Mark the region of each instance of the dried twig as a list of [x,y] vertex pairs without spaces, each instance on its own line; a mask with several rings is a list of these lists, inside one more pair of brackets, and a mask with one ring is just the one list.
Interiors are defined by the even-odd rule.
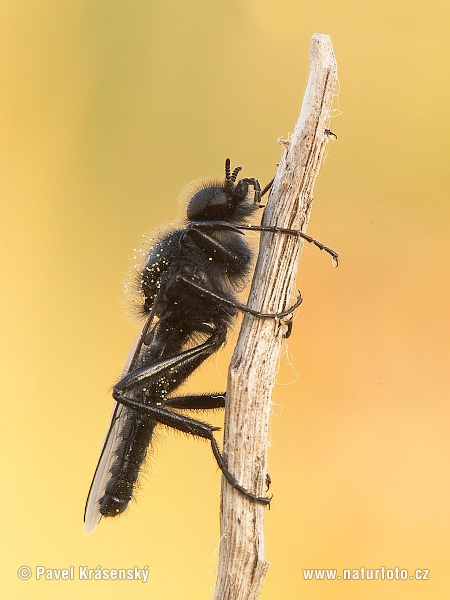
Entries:
[[[279,354],[286,325],[272,320],[245,315],[237,346],[232,359],[229,373],[225,422],[224,451],[230,471],[245,488],[259,495],[264,493],[267,468],[268,429],[271,406],[271,392],[274,384]],[[326,130],[337,81],[337,68],[330,36],[316,33],[312,38],[310,48],[310,75],[299,118],[293,134],[288,141],[282,141],[284,151],[264,216],[264,225],[274,226],[305,231],[310,215],[314,186],[330,133]],[[223,480],[222,487],[220,555],[215,600],[253,600],[259,597],[264,577],[269,565],[265,559],[263,523],[265,511],[264,505],[251,502]],[[274,233],[262,233],[258,259],[249,299],[252,308],[265,312],[278,312],[286,307],[292,299],[302,244],[300,239],[292,236]]]

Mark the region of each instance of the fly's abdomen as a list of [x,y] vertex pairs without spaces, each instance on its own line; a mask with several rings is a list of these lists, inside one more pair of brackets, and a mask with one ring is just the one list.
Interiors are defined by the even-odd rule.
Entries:
[[115,452],[115,459],[111,466],[109,478],[104,494],[99,501],[99,511],[104,516],[116,516],[125,510],[131,500],[140,469],[145,459],[147,451],[156,423],[147,419],[140,419],[133,410],[126,410],[126,416],[121,427],[119,434],[120,441]]

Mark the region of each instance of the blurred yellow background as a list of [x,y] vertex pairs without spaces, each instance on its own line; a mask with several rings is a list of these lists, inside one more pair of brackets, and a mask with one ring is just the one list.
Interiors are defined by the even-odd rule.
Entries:
[[[220,476],[208,445],[162,429],[136,501],[122,519],[103,521],[90,537],[83,534],[83,508],[111,410],[110,387],[118,377],[138,325],[122,313],[123,275],[143,232],[179,217],[178,193],[194,177],[221,175],[225,156],[244,166],[244,175],[269,181],[282,150],[275,140],[294,129],[308,75],[309,40],[314,32],[331,34],[338,62],[340,89],[330,127],[339,137],[331,143],[316,188],[309,233],[340,252],[342,265],[334,270],[327,255],[305,246],[297,285],[305,296],[281,362],[271,429],[270,469],[274,502],[266,517],[268,572],[261,599],[448,599],[450,550],[449,255],[449,7],[448,2],[313,2],[245,0],[225,3],[91,0],[3,1],[0,6],[0,88],[2,243],[2,527],[1,588],[7,598],[107,598],[210,599],[217,559]],[[149,582],[20,581],[16,572],[21,565],[65,568],[71,565],[108,568],[149,567]],[[303,568],[362,568],[429,569],[429,581],[304,581]],[[225,385],[228,350],[189,380],[188,389],[217,391]],[[219,426],[221,413],[211,418]]]

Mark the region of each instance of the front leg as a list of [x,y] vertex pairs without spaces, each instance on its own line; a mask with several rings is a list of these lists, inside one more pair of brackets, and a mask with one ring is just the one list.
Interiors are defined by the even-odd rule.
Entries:
[[301,238],[310,243],[314,244],[315,246],[331,255],[334,265],[338,267],[339,254],[319,241],[299,230],[294,230],[280,227],[272,226],[239,225],[235,227],[242,230],[266,232],[279,233]]
[[[196,231],[198,236],[203,231],[214,231],[227,230],[237,232],[243,234],[242,231],[269,232],[276,233],[280,233],[303,239],[309,243],[315,244],[315,246],[331,255],[334,264],[337,266],[339,257],[338,253],[321,242],[301,231],[274,226],[240,225],[233,225],[229,223],[221,221],[212,221],[208,222],[193,222],[188,225],[187,232],[192,231]],[[202,239],[206,238],[216,241],[210,236],[204,235]]]
[[207,231],[216,231],[220,230],[232,231],[244,235],[236,227],[225,222],[217,221],[210,222],[192,222],[187,225],[184,236],[189,236],[196,244],[200,248],[209,253],[214,254],[220,259],[228,263],[239,263],[243,261],[242,257],[232,251],[222,242],[210,235]]

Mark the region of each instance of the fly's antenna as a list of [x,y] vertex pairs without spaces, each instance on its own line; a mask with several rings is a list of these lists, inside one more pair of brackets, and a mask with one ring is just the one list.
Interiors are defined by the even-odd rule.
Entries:
[[237,176],[242,169],[242,166],[237,166],[231,173],[231,163],[228,157],[225,162],[225,189],[230,191],[234,189],[234,185],[236,181]]
[[236,180],[237,176],[242,169],[242,166],[239,166],[234,169],[232,174],[231,175],[231,181],[234,183]]
[[231,173],[230,160],[228,157],[225,162],[225,178],[228,182],[231,178]]
[[242,169],[242,166],[239,166],[234,169],[232,173],[231,172],[231,165],[230,160],[228,157],[225,162],[225,180],[230,182],[235,183],[237,176]]

